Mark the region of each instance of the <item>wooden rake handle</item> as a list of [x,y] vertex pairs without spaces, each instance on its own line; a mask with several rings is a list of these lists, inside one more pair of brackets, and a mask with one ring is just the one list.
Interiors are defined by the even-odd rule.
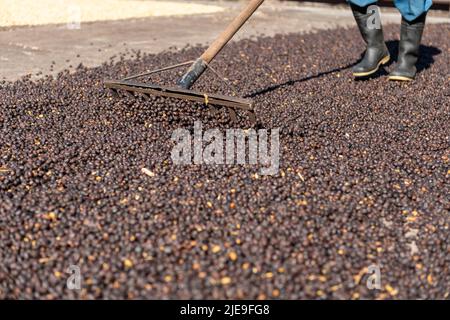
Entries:
[[216,39],[208,48],[202,55],[201,58],[207,63],[211,62],[214,58],[233,37],[237,32],[253,14],[265,0],[251,0],[245,8],[241,12],[227,27]]
[[239,14],[227,27],[206,50],[192,65],[189,69],[178,82],[179,86],[186,89],[189,89],[205,70],[207,66],[224,47],[233,37],[236,33],[254,13],[265,0],[250,0],[246,7]]

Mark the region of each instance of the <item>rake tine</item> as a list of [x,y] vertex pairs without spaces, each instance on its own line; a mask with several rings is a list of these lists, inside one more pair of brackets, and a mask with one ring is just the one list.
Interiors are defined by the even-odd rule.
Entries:
[[249,119],[253,127],[254,126],[258,123],[257,122],[256,116],[255,112],[251,111],[248,112]]
[[137,92],[133,94],[137,97],[138,97],[143,100],[148,100],[148,96],[147,98],[146,94]]
[[209,107],[209,112],[210,112],[212,116],[216,116],[219,111],[219,108],[211,105],[207,107]]
[[133,91],[123,90],[123,91],[125,94],[125,96],[135,99],[136,98]]
[[229,116],[230,116],[231,120],[233,123],[237,123],[238,120],[237,117],[236,111],[232,108],[227,108]]
[[150,96],[146,93],[141,93],[145,100],[150,100]]
[[118,98],[120,97],[116,89],[111,89],[110,87],[109,92],[112,96],[114,98]]

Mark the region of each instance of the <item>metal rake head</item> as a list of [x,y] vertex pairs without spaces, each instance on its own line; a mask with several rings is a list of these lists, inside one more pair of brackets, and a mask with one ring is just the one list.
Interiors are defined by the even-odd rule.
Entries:
[[192,61],[178,64],[127,77],[121,80],[104,80],[105,88],[109,88],[114,96],[118,96],[118,91],[123,91],[129,94],[138,93],[145,96],[159,96],[179,99],[201,103],[208,107],[212,113],[216,113],[219,107],[225,107],[232,122],[238,122],[238,116],[236,110],[243,110],[248,116],[253,127],[257,122],[255,111],[253,107],[252,100],[231,96],[207,93],[175,86],[163,86],[154,84],[138,82],[134,80],[140,77],[146,76],[187,65],[192,63]]

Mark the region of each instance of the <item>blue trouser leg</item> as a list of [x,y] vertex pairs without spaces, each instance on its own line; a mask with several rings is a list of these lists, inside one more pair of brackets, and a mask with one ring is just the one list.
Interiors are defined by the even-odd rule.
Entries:
[[[421,15],[429,10],[432,4],[432,0],[393,0],[396,7],[400,12],[403,18],[408,21],[412,21]],[[373,4],[377,2],[376,0],[347,0],[351,3],[360,7],[364,7]]]
[[394,4],[401,14],[404,19],[410,22],[414,20],[429,10],[432,4],[432,0],[394,0]]
[[377,3],[377,0],[347,0],[347,2],[351,3],[360,7],[365,7],[369,5]]

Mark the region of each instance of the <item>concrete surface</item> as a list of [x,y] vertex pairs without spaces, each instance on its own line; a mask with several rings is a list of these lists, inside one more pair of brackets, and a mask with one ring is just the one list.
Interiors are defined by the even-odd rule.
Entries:
[[0,26],[14,26],[33,25],[56,24],[67,24],[72,25],[87,22],[136,18],[164,16],[185,15],[205,13],[215,13],[223,10],[223,7],[217,6],[213,4],[206,4],[194,3],[187,1],[183,2],[144,0],[38,0],[0,0]]
[[[70,67],[74,68],[80,63],[89,66],[98,66],[110,57],[127,49],[137,49],[150,53],[157,53],[174,46],[179,48],[189,44],[209,44],[233,17],[237,15],[244,2],[214,1],[189,1],[190,3],[211,4],[222,7],[223,11],[212,14],[193,14],[180,17],[153,17],[136,19],[82,23],[79,29],[68,29],[66,24],[8,28],[0,29],[0,79],[13,81],[27,74],[37,77],[47,74],[53,74]],[[279,33],[308,32],[340,26],[353,26],[354,22],[350,10],[345,6],[332,6],[307,3],[271,1],[267,0],[237,35],[235,40],[261,35],[273,35]],[[399,23],[401,17],[394,8],[382,9],[383,23]],[[428,23],[450,22],[447,12],[435,12],[429,15]]]

